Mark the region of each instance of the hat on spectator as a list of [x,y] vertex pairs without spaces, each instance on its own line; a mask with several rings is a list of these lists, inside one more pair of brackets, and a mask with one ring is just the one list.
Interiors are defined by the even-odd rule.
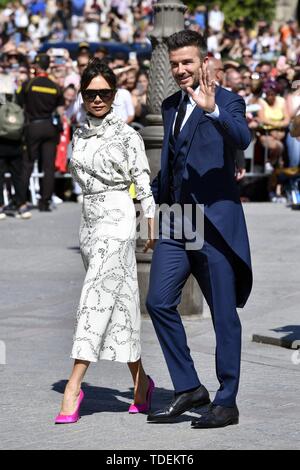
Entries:
[[74,73],[72,74],[68,74],[65,78],[64,83],[64,87],[68,87],[70,85],[74,85],[76,89],[79,89],[80,85],[80,77],[78,76],[79,75]]
[[50,62],[50,58],[48,54],[44,53],[39,53],[41,54],[37,54],[34,60],[34,64],[37,64],[41,69],[46,70],[49,68]]
[[79,43],[78,48],[79,50],[83,49],[87,49],[90,50],[90,44],[88,42],[84,41],[83,41]]
[[39,15],[32,15],[30,19],[30,22],[34,25],[38,25],[41,19]]

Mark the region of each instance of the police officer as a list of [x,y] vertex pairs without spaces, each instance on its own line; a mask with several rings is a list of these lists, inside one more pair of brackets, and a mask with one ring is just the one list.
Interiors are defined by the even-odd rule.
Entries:
[[27,190],[35,159],[38,160],[40,169],[42,169],[44,176],[41,182],[41,198],[39,201],[39,211],[50,211],[50,203],[54,188],[55,165],[56,149],[59,140],[59,136],[61,129],[59,125],[60,118],[63,114],[64,101],[62,92],[59,86],[48,76],[47,71],[51,60],[47,54],[38,54],[35,59],[36,76],[30,80],[24,83],[18,91],[18,103],[24,107],[27,122],[25,134],[27,146],[27,155],[25,155],[23,164],[24,174],[24,182]]

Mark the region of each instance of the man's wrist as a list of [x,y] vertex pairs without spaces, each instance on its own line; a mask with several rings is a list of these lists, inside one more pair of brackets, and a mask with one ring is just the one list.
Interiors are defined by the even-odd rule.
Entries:
[[216,108],[216,103],[213,108],[205,109],[204,110],[205,113],[208,114],[213,114],[211,113],[215,112]]
[[215,105],[213,111],[209,112],[205,111],[205,114],[209,117],[213,119],[218,119],[220,115],[220,113],[218,105],[215,102]]

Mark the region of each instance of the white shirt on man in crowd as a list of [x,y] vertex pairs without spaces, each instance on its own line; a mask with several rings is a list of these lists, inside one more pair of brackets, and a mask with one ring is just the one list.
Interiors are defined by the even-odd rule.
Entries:
[[114,113],[122,119],[128,124],[132,122],[134,120],[135,112],[133,101],[131,95],[129,91],[125,89],[119,88],[117,91],[115,99],[113,105],[113,109]]
[[222,31],[224,22],[224,14],[219,8],[215,6],[215,8],[210,11],[208,17],[208,24],[211,29],[215,32],[219,32]]

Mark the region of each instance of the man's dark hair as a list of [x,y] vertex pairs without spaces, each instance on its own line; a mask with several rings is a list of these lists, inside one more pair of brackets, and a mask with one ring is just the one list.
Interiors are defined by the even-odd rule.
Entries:
[[268,66],[272,67],[272,63],[268,61],[262,61],[257,65],[260,67],[267,65]]
[[98,46],[95,50],[95,52],[101,52],[106,55],[108,55],[108,49],[106,47],[102,46]]
[[242,74],[245,72],[250,72],[250,70],[247,66],[243,65],[240,65],[237,70]]
[[207,50],[206,43],[203,36],[195,31],[187,30],[183,30],[178,32],[171,35],[166,41],[169,52],[188,46],[195,46],[199,49],[200,53],[200,57],[204,58],[207,54]]
[[91,81],[96,77],[101,76],[105,79],[113,90],[115,90],[117,86],[117,80],[115,75],[113,71],[104,62],[97,58],[93,58],[89,63],[84,71],[82,75],[80,91],[82,92],[86,90]]
[[129,62],[128,61],[128,55],[124,52],[121,51],[114,54],[114,59],[117,60],[124,60],[125,63]]

